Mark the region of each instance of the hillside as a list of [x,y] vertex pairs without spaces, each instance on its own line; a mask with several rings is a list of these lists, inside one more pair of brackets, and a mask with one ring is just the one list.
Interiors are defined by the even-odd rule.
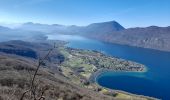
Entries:
[[170,27],[165,27],[149,26],[151,27],[141,28],[131,28],[120,31],[113,32],[110,34],[94,35],[93,34],[89,35],[88,36],[88,37],[98,39],[102,41],[108,42],[111,43],[116,43],[126,45],[135,46],[140,47],[153,49],[165,51],[170,51]]
[[[19,100],[19,99],[24,91],[29,88],[30,84],[29,84],[31,76],[30,76],[35,70],[36,62],[31,62],[33,61],[25,59],[18,57],[12,57],[8,55],[1,54],[0,57],[0,75],[1,73],[0,82],[0,99],[3,100],[8,100],[9,98],[12,100]],[[44,95],[47,100],[61,100],[59,99],[68,100],[112,100],[114,99],[108,96],[105,96],[96,92],[89,90],[85,89],[75,85],[67,80],[66,79],[65,77],[61,75],[56,73],[54,74],[48,70],[44,68],[42,68],[38,73],[37,80],[36,78],[37,92],[36,90],[37,95],[41,95],[41,93],[42,89],[46,89],[45,93]],[[31,98],[32,97],[26,96],[24,100],[30,100]]]
[[84,34],[85,35],[90,35],[88,34],[96,35],[105,34],[109,34],[115,31],[120,31],[125,29],[125,28],[115,21],[111,21],[109,22],[95,23],[89,25],[85,27],[83,27],[85,28],[81,30],[85,32],[83,32]]
[[[0,89],[0,99],[5,100],[8,98],[14,98],[14,100],[18,100],[20,94],[24,91],[29,88],[30,84],[29,83],[32,75],[35,70],[38,61],[37,57],[27,55],[27,52],[32,51],[41,58],[46,55],[51,48],[53,48],[53,43],[55,42],[56,47],[51,53],[42,65],[36,79],[37,89],[36,94],[39,95],[41,94],[41,89],[47,88],[47,89],[44,95],[47,99],[54,100],[61,100],[59,99],[68,100],[115,100],[128,99],[141,100],[154,99],[152,98],[135,95],[119,91],[110,90],[100,86],[98,86],[95,82],[90,80],[94,73],[104,69],[119,71],[146,71],[145,66],[137,63],[117,58],[109,57],[95,51],[83,50],[68,48],[64,46],[65,42],[60,41],[45,41],[41,43],[37,42],[10,41],[6,42],[0,43],[0,48],[4,50],[1,50],[0,51],[0,73],[2,77],[0,79],[1,88]],[[27,100],[30,100],[31,97],[27,96],[26,97]],[[17,52],[23,50],[24,51],[19,53]],[[9,52],[3,51],[5,50]]]

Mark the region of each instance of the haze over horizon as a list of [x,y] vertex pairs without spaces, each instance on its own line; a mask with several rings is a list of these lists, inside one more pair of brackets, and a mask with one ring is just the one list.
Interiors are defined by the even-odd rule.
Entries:
[[0,3],[0,23],[2,24],[21,23],[30,22],[48,24],[53,24],[72,25],[85,26],[89,24],[94,23],[110,21],[114,20],[116,21],[126,28],[133,27],[145,27],[154,25],[163,27],[170,26],[170,14],[169,10],[170,8],[169,3],[170,5],[170,0],[125,0],[105,0],[107,1],[101,0],[47,0],[14,0],[1,0]]

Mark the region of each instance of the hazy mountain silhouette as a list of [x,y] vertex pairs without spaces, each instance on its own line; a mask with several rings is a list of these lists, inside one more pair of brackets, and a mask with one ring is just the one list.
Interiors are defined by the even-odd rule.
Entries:
[[81,26],[71,25],[69,26],[56,24],[50,25],[46,24],[34,23],[30,22],[22,24],[21,26],[17,28],[12,30],[8,28],[4,27],[0,27],[0,33],[4,35],[8,35],[3,33],[6,33],[14,35],[12,36],[27,34],[27,36],[36,35],[45,37],[46,34],[64,34],[81,35],[90,38],[92,38],[111,43],[115,43],[128,45],[141,47],[148,48],[156,49],[161,50],[170,51],[170,27],[162,27],[154,26],[139,28],[141,27],[131,28],[125,29],[124,27],[117,22],[115,21],[108,21],[110,22],[93,23],[89,25],[85,26]]

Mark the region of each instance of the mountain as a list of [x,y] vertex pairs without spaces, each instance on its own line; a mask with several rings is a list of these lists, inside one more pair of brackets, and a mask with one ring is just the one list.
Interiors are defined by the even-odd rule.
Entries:
[[87,31],[88,29],[89,31],[92,30],[94,30],[90,32],[94,32],[93,31],[95,32],[96,30],[100,31],[104,33],[109,32],[109,33],[115,31],[120,31],[126,29],[117,22],[115,21],[109,21],[109,22],[95,23],[89,25],[85,27]]
[[66,34],[80,34],[97,33],[110,33],[114,31],[118,31],[126,29],[125,28],[115,21],[108,21],[110,22],[94,23],[87,26],[80,26],[72,25],[68,26],[56,24],[50,25],[46,24],[34,23],[30,22],[22,24],[18,29],[22,30],[37,31],[49,33],[53,33]]
[[47,38],[45,34],[47,33],[43,32],[42,32],[34,30],[29,30],[19,29],[17,28],[13,29],[1,26],[0,27],[0,36],[1,34],[0,38],[0,42],[12,40],[25,40],[32,41],[39,40],[43,40]]
[[31,31],[35,31],[48,32],[54,29],[53,28],[51,25],[43,24],[36,23],[28,22],[29,23],[25,23],[21,25],[18,29],[23,30]]
[[13,30],[9,28],[1,26],[0,27],[0,36],[1,34],[0,38],[0,42],[8,40],[11,40],[11,37],[14,37],[12,33],[13,33]]
[[33,31],[42,32],[46,33],[50,33],[64,31],[67,27],[63,25],[53,24],[54,25],[43,24],[37,23],[27,22],[29,23],[25,23],[21,25],[21,26],[17,28],[18,30]]
[[[103,41],[105,42],[122,44],[126,45],[135,46],[146,48],[156,49],[157,50],[170,51],[170,26],[168,27],[162,27],[154,26],[146,27],[140,28],[142,27],[130,28],[126,29],[116,21],[107,21],[109,22],[93,23],[92,24],[85,26],[81,26],[71,25],[69,26],[56,24],[50,25],[46,24],[34,23],[30,22],[22,24],[22,25],[14,30],[10,31],[10,35],[12,33],[14,33],[12,37],[17,34],[17,35],[22,36],[22,38],[26,37],[30,37],[26,39],[28,40],[32,38],[32,37],[29,36],[37,37],[33,40],[40,39],[45,39],[47,34],[63,34],[80,35],[89,38],[91,38]],[[7,36],[4,39],[9,37]],[[24,34],[24,35],[22,34],[23,32]],[[8,29],[3,29],[6,30]],[[42,38],[40,37],[43,36]]]
[[125,28],[115,21],[110,21],[108,22],[96,23],[90,24],[90,25],[79,28],[77,32],[76,33],[76,34],[88,37],[95,36],[100,36],[104,34],[111,34],[112,32],[124,30]]
[[[36,77],[36,95],[39,96],[43,94],[46,99],[49,100],[114,100],[114,98],[110,96],[104,95],[92,90],[89,90],[74,84],[67,79],[67,78],[60,74],[56,72],[55,74],[51,71],[45,68],[41,68],[38,73]],[[12,100],[20,100],[20,99],[22,95],[29,87],[31,76],[36,69],[36,63],[34,60],[28,59],[21,57],[15,57],[11,55],[1,54],[0,52],[0,76],[1,74],[0,81],[0,99],[3,100],[7,100],[12,97]],[[24,98],[24,100],[33,100],[31,96],[27,93],[27,94]],[[45,93],[42,93],[44,89]]]
[[170,27],[165,27],[151,26],[149,27],[141,28],[139,27],[126,29],[119,31],[112,32],[111,34],[94,35],[92,34],[89,36],[88,37],[97,39],[103,41],[111,43],[116,43],[126,45],[135,46],[140,47],[153,49],[166,51],[170,51]]
[[9,31],[11,29],[7,27],[0,26],[0,32],[5,31]]
[[1,36],[4,35],[11,33],[13,30],[7,27],[1,26],[0,27],[0,32]]

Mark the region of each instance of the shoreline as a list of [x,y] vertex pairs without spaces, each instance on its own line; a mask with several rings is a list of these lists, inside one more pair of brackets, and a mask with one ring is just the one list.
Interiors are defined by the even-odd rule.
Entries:
[[154,97],[152,97],[139,94],[131,93],[126,91],[114,89],[108,88],[103,86],[98,83],[97,78],[101,76],[100,75],[104,74],[103,73],[111,72],[115,73],[113,72],[117,73],[115,72],[129,73],[134,73],[132,72],[137,73],[144,73],[148,71],[148,70],[145,66],[145,70],[141,71],[119,71],[107,69],[100,69],[92,74],[89,79],[90,82],[96,84],[98,86],[108,90],[108,91],[112,91],[116,93],[121,93],[132,96],[145,98],[153,100],[162,100]]
[[109,72],[116,72],[129,73],[144,73],[148,71],[148,70],[145,66],[143,71],[129,71],[121,70],[123,71],[118,70],[110,69],[105,68],[99,69],[95,72],[91,74],[90,78],[89,76],[89,81],[93,83],[97,82],[96,78],[97,80],[97,76],[98,78],[101,74]]
[[[149,47],[134,45],[127,44],[125,43],[115,42],[111,42],[103,40],[90,37],[79,35],[75,35],[78,36],[79,36],[89,39],[95,39],[97,41],[110,44],[117,45],[127,46],[136,48],[147,49],[159,52],[163,52],[170,53],[170,50],[166,49],[156,48]],[[54,34],[57,35],[67,35],[76,36],[72,34]],[[48,37],[47,40],[50,40]],[[65,40],[61,40],[59,41],[63,41]],[[47,37],[49,36],[47,35],[46,35]]]
[[[108,90],[109,91],[113,91],[115,93],[122,94],[120,93],[127,95],[137,97],[147,98],[148,99],[159,100],[159,99],[152,97],[141,95],[140,95],[133,93],[128,92],[121,90],[112,89],[104,87],[98,84],[97,79],[101,74],[109,72],[115,72],[130,73],[130,72],[134,73],[132,72],[137,73],[144,73],[148,71],[148,68],[144,65],[137,62],[132,61],[125,59],[123,59],[121,58],[108,55],[107,55],[104,53],[100,51],[92,50],[88,50],[76,48],[68,47],[67,45],[69,42],[64,41],[64,47],[77,50],[81,50],[90,51],[94,52],[99,53],[103,56],[106,56],[114,60],[115,59],[117,59],[124,62],[124,61],[129,63],[130,65],[123,68],[118,68],[120,67],[116,68],[117,67],[109,68],[102,68],[98,69],[91,73],[91,74],[88,80],[90,80],[88,81],[92,84],[94,83],[96,86],[101,87],[104,89]],[[61,41],[60,39],[59,41]]]

